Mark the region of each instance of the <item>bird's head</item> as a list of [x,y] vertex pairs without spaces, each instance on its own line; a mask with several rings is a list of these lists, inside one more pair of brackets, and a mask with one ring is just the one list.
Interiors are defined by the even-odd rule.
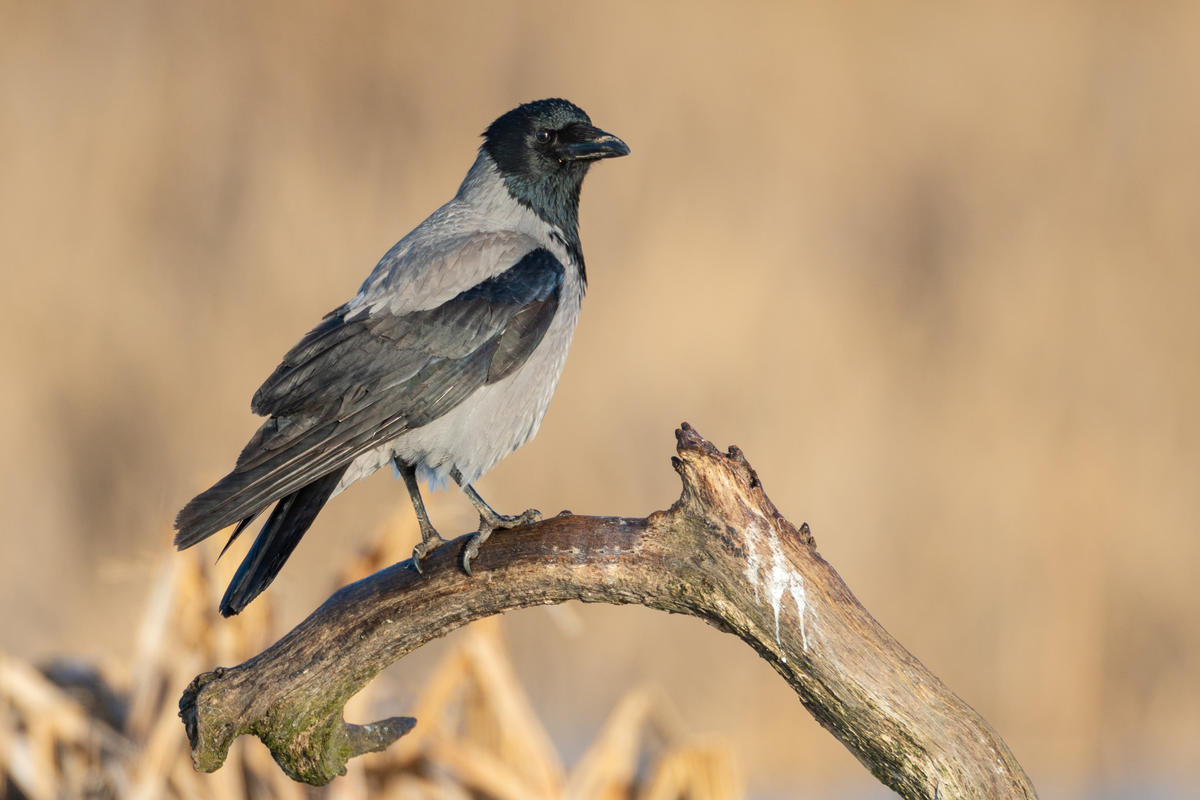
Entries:
[[627,155],[631,151],[621,139],[592,125],[589,116],[576,105],[561,99],[547,99],[523,104],[501,116],[485,130],[483,149],[493,159],[512,196],[547,220],[564,229],[575,227],[580,187],[590,164],[600,159]]

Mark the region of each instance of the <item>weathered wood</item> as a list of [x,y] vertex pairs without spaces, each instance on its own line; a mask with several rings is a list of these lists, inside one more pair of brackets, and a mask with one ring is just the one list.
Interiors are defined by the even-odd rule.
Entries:
[[343,704],[386,666],[425,643],[473,620],[517,608],[575,600],[638,605],[697,616],[743,639],[776,669],[818,721],[849,748],[879,780],[907,798],[1034,798],[1034,789],[1010,751],[988,724],[897,642],[861,606],[831,566],[818,555],[806,524],[797,529],[779,514],[739,449],[721,453],[686,424],[676,433],[678,456],[671,461],[683,480],[683,494],[671,508],[639,519],[562,516],[495,535],[473,563],[474,579],[463,575],[456,562],[462,539],[443,546],[429,556],[422,576],[403,561],[342,589],[275,645],[239,666],[197,676],[179,703],[198,770],[211,771],[220,767],[234,738],[246,732],[260,736],[287,775],[319,785],[344,772],[348,758],[383,748],[413,727],[415,720],[397,717],[361,727],[342,721]]

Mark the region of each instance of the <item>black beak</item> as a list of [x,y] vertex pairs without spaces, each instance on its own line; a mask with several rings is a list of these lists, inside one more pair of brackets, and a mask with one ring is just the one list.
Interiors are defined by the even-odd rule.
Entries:
[[630,148],[618,137],[587,124],[576,124],[562,132],[556,150],[559,160],[563,162],[580,161],[592,161],[607,158],[624,156],[630,154]]

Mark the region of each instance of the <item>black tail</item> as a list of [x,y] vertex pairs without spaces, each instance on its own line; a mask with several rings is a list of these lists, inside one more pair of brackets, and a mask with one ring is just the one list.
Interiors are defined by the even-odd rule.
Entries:
[[328,474],[279,500],[235,574],[220,604],[220,613],[227,617],[237,614],[271,583],[336,487],[345,471],[344,467]]

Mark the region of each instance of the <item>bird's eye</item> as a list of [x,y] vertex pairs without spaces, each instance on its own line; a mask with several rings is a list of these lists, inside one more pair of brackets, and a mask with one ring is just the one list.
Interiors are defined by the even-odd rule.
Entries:
[[542,129],[537,131],[536,136],[537,142],[543,144],[550,142],[553,136],[550,130]]

